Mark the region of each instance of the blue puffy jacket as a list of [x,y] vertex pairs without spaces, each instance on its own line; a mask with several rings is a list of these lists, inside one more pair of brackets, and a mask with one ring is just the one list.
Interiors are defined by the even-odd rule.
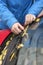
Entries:
[[1,18],[0,25],[0,29],[1,29],[5,28],[3,29],[7,28],[11,28],[14,23],[18,22],[22,24],[24,24],[25,20],[25,15],[28,14],[34,14],[36,16],[40,13],[43,8],[43,0],[0,0],[0,20]]

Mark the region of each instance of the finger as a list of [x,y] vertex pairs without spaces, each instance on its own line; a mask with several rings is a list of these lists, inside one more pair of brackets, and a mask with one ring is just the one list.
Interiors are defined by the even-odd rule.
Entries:
[[18,28],[21,28],[19,29],[24,30],[24,27],[20,24],[19,23]]
[[13,26],[12,32],[15,34],[19,34],[17,30],[16,31],[16,27],[14,28]]
[[25,21],[25,25],[28,25],[30,22],[30,18],[29,18]]
[[18,27],[14,30],[16,30],[18,34],[22,32],[21,31]]
[[23,25],[27,25],[28,23],[27,17],[25,20],[25,24]]
[[33,19],[31,20],[35,21],[36,18],[33,14]]
[[12,32],[15,34],[19,34],[18,33],[14,28]]
[[14,32],[15,34],[19,34],[18,33],[15,29]]
[[31,16],[30,23],[34,21],[34,18],[32,17]]

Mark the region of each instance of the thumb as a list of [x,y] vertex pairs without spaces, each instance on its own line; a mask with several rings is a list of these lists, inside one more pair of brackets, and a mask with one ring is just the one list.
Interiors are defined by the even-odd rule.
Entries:
[[22,30],[24,30],[24,27],[20,24],[18,24],[18,27]]

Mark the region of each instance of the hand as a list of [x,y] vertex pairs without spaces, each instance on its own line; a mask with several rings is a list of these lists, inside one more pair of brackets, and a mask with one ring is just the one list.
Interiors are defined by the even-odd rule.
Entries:
[[25,25],[24,23],[25,26],[33,22],[36,18],[35,16],[31,14],[27,14],[25,18]]
[[20,23],[16,23],[12,26],[11,30],[14,34],[18,34],[22,32],[24,29],[24,28]]

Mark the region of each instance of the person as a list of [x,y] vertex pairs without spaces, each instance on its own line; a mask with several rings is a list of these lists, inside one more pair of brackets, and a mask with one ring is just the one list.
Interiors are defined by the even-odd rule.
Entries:
[[11,29],[11,31],[15,34],[19,34],[23,29],[24,31],[24,26],[28,25],[28,24],[32,23],[32,20],[33,22],[41,11],[42,11],[43,7],[43,0],[18,0],[20,1],[16,0],[0,0],[0,29]]

